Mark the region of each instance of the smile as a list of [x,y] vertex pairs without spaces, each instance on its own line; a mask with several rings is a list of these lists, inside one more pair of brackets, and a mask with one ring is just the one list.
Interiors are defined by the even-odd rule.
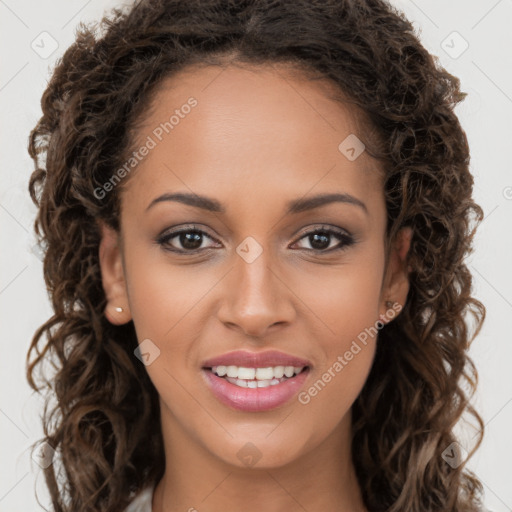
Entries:
[[218,401],[229,408],[247,412],[261,412],[274,409],[287,403],[303,388],[312,368],[311,362],[306,359],[274,350],[259,352],[243,351],[237,350],[203,361],[202,366],[202,375],[209,390]]

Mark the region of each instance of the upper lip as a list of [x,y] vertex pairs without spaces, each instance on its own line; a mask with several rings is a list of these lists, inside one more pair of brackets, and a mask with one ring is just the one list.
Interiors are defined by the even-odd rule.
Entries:
[[287,366],[300,367],[311,366],[311,363],[307,360],[275,350],[271,350],[260,352],[254,352],[237,350],[214,357],[203,362],[203,368],[210,368],[214,366],[227,366],[231,365],[252,368],[278,366]]

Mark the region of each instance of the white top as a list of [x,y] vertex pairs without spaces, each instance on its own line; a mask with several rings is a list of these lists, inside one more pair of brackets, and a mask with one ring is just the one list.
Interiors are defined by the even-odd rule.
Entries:
[[[125,512],[152,512],[152,499],[154,491],[154,485],[143,490],[129,505],[125,510]],[[481,512],[493,512],[486,508],[485,508]]]
[[125,512],[152,512],[152,501],[154,486],[150,486],[145,489],[138,495],[134,499],[125,510]]

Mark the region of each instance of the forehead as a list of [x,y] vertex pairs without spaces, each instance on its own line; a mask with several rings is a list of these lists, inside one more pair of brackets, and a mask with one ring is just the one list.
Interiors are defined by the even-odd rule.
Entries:
[[162,81],[152,99],[151,105],[137,129],[137,148],[147,145],[153,146],[139,162],[127,188],[127,193],[132,195],[131,200],[147,205],[156,193],[182,191],[211,195],[212,186],[221,200],[236,190],[241,194],[260,195],[259,199],[276,200],[306,195],[309,189],[313,192],[343,192],[365,197],[370,201],[373,194],[377,200],[382,196],[380,169],[377,163],[363,151],[355,160],[350,160],[339,146],[348,140],[352,145],[364,137],[361,119],[351,107],[334,99],[340,92],[328,80],[310,80],[298,70],[279,65],[238,66],[211,66],[191,67]]

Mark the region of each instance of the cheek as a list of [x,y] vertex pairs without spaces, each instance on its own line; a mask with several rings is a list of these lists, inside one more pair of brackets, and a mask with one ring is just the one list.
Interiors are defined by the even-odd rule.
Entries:
[[135,246],[126,258],[127,283],[130,308],[139,344],[148,339],[156,345],[157,349],[150,345],[157,355],[146,368],[147,373],[165,404],[173,404],[173,410],[179,411],[185,417],[193,411],[195,402],[190,400],[190,396],[186,390],[189,386],[182,386],[186,382],[190,382],[192,373],[201,371],[193,365],[193,360],[188,356],[201,331],[201,326],[194,322],[201,299],[217,281],[207,272],[197,279],[191,278],[193,272],[190,267],[173,266],[164,262],[148,264],[150,258],[147,251]]
[[348,412],[365,384],[373,362],[379,326],[378,322],[378,302],[380,286],[375,284],[381,276],[377,271],[370,275],[368,268],[366,274],[340,276],[338,282],[330,284],[328,291],[320,300],[322,320],[330,328],[322,331],[328,333],[317,338],[321,354],[321,360],[315,367],[308,385],[298,397],[300,403],[304,408],[304,418],[322,418],[321,422],[315,421],[314,443],[318,441],[328,434]]
[[[321,330],[315,340],[320,350],[321,358],[317,363],[311,383],[300,401],[322,416],[330,417],[334,421],[348,410],[362,389],[372,365],[378,331],[380,288],[382,277],[383,255],[377,252],[377,257],[357,258],[339,268],[320,279],[316,276],[310,276],[310,281],[302,287],[301,297],[320,320]],[[337,404],[335,408],[328,405]]]
[[194,310],[207,293],[218,281],[218,277],[209,272],[202,272],[200,276],[189,266],[182,266],[167,264],[163,258],[158,258],[158,262],[147,263],[150,259],[142,249],[135,248],[126,260],[126,267],[128,279],[128,290],[131,312],[139,337],[149,337],[164,343],[171,339],[179,344],[179,340],[174,335],[190,317],[194,315]]
[[322,332],[329,340],[327,345],[338,350],[343,348],[347,341],[354,338],[367,327],[373,326],[378,319],[381,283],[383,275],[383,256],[377,249],[375,257],[366,257],[359,254],[354,257],[347,258],[341,266],[319,266],[309,272],[302,272],[294,285],[294,291],[301,300],[310,310],[309,315],[314,314],[322,328]]

